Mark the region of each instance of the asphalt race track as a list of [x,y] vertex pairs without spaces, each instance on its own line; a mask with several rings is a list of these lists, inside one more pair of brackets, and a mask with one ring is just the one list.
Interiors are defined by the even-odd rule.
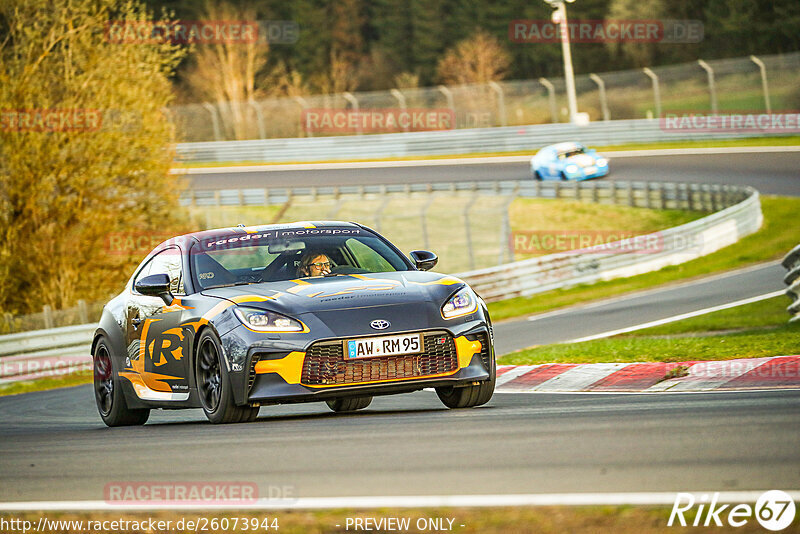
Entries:
[[[628,181],[657,181],[751,185],[764,194],[800,196],[800,150],[789,152],[759,153],[753,152],[671,156],[661,155],[611,158],[611,173],[605,180]],[[298,186],[320,186],[444,182],[488,180],[513,180],[530,178],[529,164],[525,162],[508,163],[483,163],[336,169],[319,169],[254,171],[247,172],[215,171],[208,174],[192,174],[189,178],[192,187],[199,189],[226,189]]]
[[758,296],[785,289],[782,279],[786,271],[778,262],[748,268],[716,276],[635,293],[591,304],[495,324],[497,354],[504,354],[534,345],[564,342],[679,315]]
[[432,391],[379,398],[366,410],[350,415],[335,415],[322,403],[283,407],[263,407],[255,423],[220,426],[209,425],[199,410],[154,413],[146,427],[106,429],[96,414],[90,386],[26,395],[0,398],[0,474],[0,501],[103,500],[105,484],[133,481],[235,481],[256,483],[263,497],[274,487],[290,486],[293,497],[611,492],[794,489],[800,479],[800,391],[743,393],[609,395],[497,394],[486,406],[468,410],[446,410]]
[[[103,500],[105,484],[129,481],[236,481],[258,483],[262,497],[278,486],[289,486],[293,497],[611,492],[797,489],[800,478],[800,390],[682,394],[497,394],[486,406],[469,410],[446,410],[432,391],[376,399],[368,409],[352,415],[335,415],[322,403],[261,408],[259,420],[251,424],[219,426],[208,425],[201,411],[153,412],[146,427],[106,429],[97,415],[90,386],[0,398],[0,501]],[[774,263],[647,292],[569,310],[496,325],[498,350],[505,352],[533,344],[563,341],[779,290],[784,272]],[[612,160],[612,180],[662,180],[747,184],[766,194],[800,195],[800,152],[684,156],[650,156]],[[526,163],[506,163],[313,171],[281,171],[196,175],[191,178],[197,188],[237,188],[282,185],[315,185],[527,178]]]

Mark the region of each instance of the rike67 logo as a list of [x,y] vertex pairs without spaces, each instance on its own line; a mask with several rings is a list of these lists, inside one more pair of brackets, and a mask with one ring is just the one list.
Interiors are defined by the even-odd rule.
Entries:
[[[749,504],[735,504],[735,499],[728,496],[725,500],[727,504],[721,504],[720,493],[714,493],[710,500],[708,494],[702,494],[698,500],[692,493],[678,493],[672,508],[667,525],[671,526],[675,525],[688,526],[689,522],[693,527],[724,526],[740,527],[747,524],[750,520],[754,519],[764,528],[771,531],[779,531],[788,527],[794,521],[796,509],[792,496],[785,492],[778,490],[771,490],[760,495],[753,507]],[[693,513],[694,520],[690,521]]]

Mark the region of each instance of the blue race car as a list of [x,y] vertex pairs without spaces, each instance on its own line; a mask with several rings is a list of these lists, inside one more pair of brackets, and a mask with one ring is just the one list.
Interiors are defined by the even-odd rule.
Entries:
[[579,143],[567,142],[543,147],[531,160],[531,172],[536,180],[585,180],[605,176],[609,173],[608,159],[597,154],[595,150],[587,148]]

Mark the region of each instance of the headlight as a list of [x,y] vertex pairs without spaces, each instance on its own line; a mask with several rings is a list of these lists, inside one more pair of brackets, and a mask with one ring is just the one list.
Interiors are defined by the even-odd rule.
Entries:
[[566,166],[565,171],[568,173],[572,174],[577,173],[579,169],[577,165],[573,164],[571,164]]
[[307,331],[303,324],[296,320],[274,312],[244,307],[238,307],[234,309],[235,315],[240,319],[245,326],[254,330],[264,332],[275,332],[279,333],[300,332]]
[[450,319],[467,315],[475,312],[478,306],[478,302],[476,297],[469,287],[464,287],[452,296],[444,305],[441,310],[442,315],[444,319]]
[[599,166],[606,166],[608,162],[605,158],[597,158],[596,161],[596,165]]

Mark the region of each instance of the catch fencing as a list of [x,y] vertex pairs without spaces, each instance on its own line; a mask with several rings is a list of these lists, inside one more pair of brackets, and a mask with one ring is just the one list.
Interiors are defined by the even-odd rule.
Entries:
[[[387,110],[424,110],[445,111],[452,117],[455,130],[559,123],[568,121],[564,78],[540,78],[535,80],[504,81],[481,84],[419,88],[398,88],[387,91],[360,92],[267,99],[258,101],[207,103],[172,107],[169,111],[181,141],[185,143],[306,137],[331,134],[331,132],[315,133],[308,123],[309,110],[325,110],[329,112],[365,112]],[[578,110],[588,114],[592,121],[603,121],[657,118],[672,112],[706,112],[742,111],[770,113],[800,109],[800,51],[788,54],[701,61],[633,70],[579,75],[575,77]],[[374,137],[368,129],[358,128],[340,133],[357,137]],[[397,132],[409,131],[398,126]]]
[[800,321],[800,244],[799,244],[783,258],[782,265],[789,271],[784,278],[784,281],[788,287],[786,291],[787,296],[793,301],[786,310],[792,315],[790,322]]
[[[437,155],[456,155],[478,153],[527,151],[532,153],[542,146],[560,142],[575,141],[597,146],[636,143],[728,139],[780,134],[773,132],[677,129],[666,129],[658,119],[596,121],[583,126],[569,123],[456,130],[310,138],[289,138],[220,142],[182,143],[177,145],[178,159],[188,163],[236,162],[266,162],[271,163],[414,157]],[[796,128],[785,135],[798,135]]]

